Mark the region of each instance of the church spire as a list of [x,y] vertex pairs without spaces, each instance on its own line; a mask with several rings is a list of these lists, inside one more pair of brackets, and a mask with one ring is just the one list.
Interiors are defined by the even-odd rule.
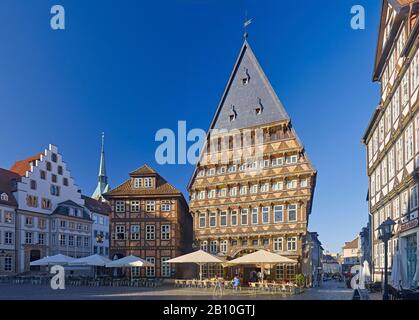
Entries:
[[102,140],[101,155],[100,160],[99,177],[99,181],[101,177],[105,177],[107,180],[106,174],[105,159],[104,144],[105,134],[103,131],[102,136]]
[[103,131],[102,136],[102,140],[101,151],[100,162],[98,179],[98,183],[94,193],[93,192],[92,198],[99,200],[101,199],[103,194],[109,191],[108,178],[106,174],[105,159],[104,143],[105,135]]

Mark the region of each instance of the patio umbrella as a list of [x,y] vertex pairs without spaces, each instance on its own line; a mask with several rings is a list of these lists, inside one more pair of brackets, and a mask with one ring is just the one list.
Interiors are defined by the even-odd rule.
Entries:
[[269,252],[265,250],[259,250],[259,251],[249,254],[227,262],[227,263],[232,265],[237,264],[257,264],[261,265],[262,281],[264,276],[264,270],[265,266],[281,264],[296,264],[297,261],[282,256],[275,253]]
[[56,254],[58,255],[48,256],[43,258],[35,261],[30,262],[30,266],[40,266],[59,265],[67,265],[71,262],[75,260],[74,258],[64,255],[60,254]]
[[103,256],[97,255],[99,254],[95,254],[93,255],[77,259],[76,259],[68,264],[71,265],[90,266],[94,266],[94,274],[96,278],[96,267],[101,266],[106,266],[106,264],[111,262],[111,260]]
[[417,258],[416,267],[416,272],[414,276],[413,281],[418,282],[419,282],[419,248],[416,253]]
[[[131,255],[126,257],[116,260],[110,262],[105,265],[108,268],[112,268],[131,267],[152,267],[155,265],[153,264],[133,255]],[[132,271],[131,273],[131,278],[132,276]]]
[[399,253],[395,253],[397,254],[394,254],[392,264],[391,279],[390,283],[393,287],[397,289],[401,289],[401,285],[404,281],[405,278],[404,275],[401,257]]
[[365,289],[365,282],[369,281],[370,275],[369,263],[365,260],[363,264],[360,266],[359,273],[359,285],[360,289]]
[[194,263],[199,265],[200,271],[200,280],[202,280],[202,268],[203,264],[210,263],[220,263],[224,262],[220,259],[202,250],[198,250],[198,251],[177,257],[173,259],[168,260],[167,263]]
[[93,255],[77,259],[76,259],[68,264],[73,265],[78,265],[97,266],[105,266],[109,263],[112,262],[111,260],[105,257],[96,254]]
[[118,267],[152,267],[155,265],[153,264],[133,255],[131,255],[126,257],[106,263],[105,266],[109,268]]

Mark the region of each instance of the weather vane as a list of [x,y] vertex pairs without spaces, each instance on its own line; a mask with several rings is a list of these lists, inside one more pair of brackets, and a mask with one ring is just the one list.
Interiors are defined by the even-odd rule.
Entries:
[[248,19],[247,9],[246,11],[244,25],[244,38],[246,39],[248,38],[248,34],[247,30],[248,26],[252,23],[253,19]]

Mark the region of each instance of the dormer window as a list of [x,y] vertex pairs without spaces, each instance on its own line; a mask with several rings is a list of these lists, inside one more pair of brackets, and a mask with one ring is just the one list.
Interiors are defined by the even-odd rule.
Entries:
[[248,72],[248,71],[247,67],[245,70],[245,74],[243,78],[242,79],[242,84],[243,86],[247,85],[250,81],[250,76]]
[[144,187],[147,188],[152,188],[153,186],[153,178],[144,178]]
[[134,178],[134,188],[136,189],[141,188],[142,184],[142,179],[140,178]]
[[237,116],[237,111],[236,113],[234,105],[231,105],[231,111],[229,115],[229,118],[230,122],[231,122],[235,120]]
[[8,201],[8,195],[6,193],[2,193],[0,196],[1,201]]
[[258,104],[255,109],[255,110],[256,115],[258,115],[262,114],[263,110],[263,106],[260,98],[258,98]]

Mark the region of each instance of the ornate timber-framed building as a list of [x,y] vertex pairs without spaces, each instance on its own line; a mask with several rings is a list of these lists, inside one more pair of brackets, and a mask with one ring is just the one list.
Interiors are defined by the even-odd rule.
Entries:
[[189,270],[179,265],[171,266],[165,261],[190,252],[192,244],[192,218],[189,212],[187,203],[182,193],[167,182],[155,170],[145,165],[130,173],[128,180],[103,195],[111,206],[110,225],[111,238],[110,243],[110,258],[113,259],[131,255],[135,255],[152,263],[155,267],[139,268],[131,268],[134,277],[154,277],[163,278],[187,276]]
[[419,230],[418,226],[419,124],[418,104],[419,86],[419,64],[418,39],[419,21],[418,17],[419,9],[419,1],[405,0],[383,0],[381,19],[373,80],[381,82],[381,97],[380,102],[374,113],[362,141],[367,145],[367,172],[369,179],[369,209],[371,224],[371,239],[374,280],[379,280],[383,277],[384,267],[384,243],[378,239],[377,227],[386,219],[390,217],[397,223],[395,236],[389,244],[389,262],[391,267],[392,257],[398,250],[402,258],[402,266],[405,276],[404,287],[409,287],[414,284],[413,278],[416,270],[416,266]]
[[[190,202],[190,210],[194,218],[195,245],[206,251],[223,256],[228,260],[263,248],[294,259],[299,263],[295,265],[277,267],[273,273],[276,278],[292,278],[302,270],[303,251],[306,238],[309,216],[311,212],[316,179],[316,172],[309,160],[285,110],[275,93],[251,49],[246,38],[212,122],[208,133],[206,145],[189,184]],[[211,276],[222,271],[213,269],[204,270],[205,276]],[[247,278],[251,270],[243,269],[238,271]]]

